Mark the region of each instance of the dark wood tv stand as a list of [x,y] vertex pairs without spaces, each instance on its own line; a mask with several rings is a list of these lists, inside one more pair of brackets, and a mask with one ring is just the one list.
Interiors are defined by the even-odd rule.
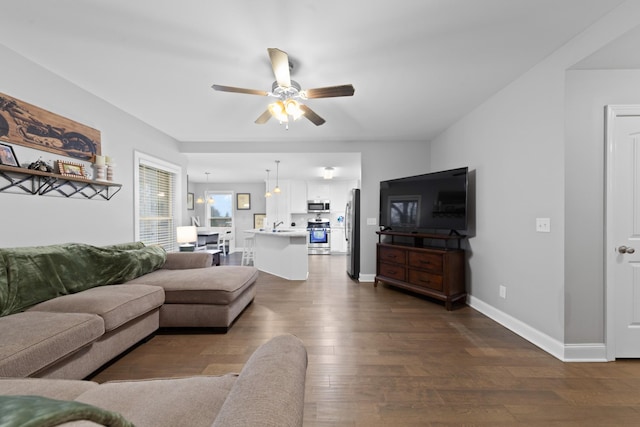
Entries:
[[[467,295],[465,281],[465,252],[460,247],[460,241],[467,236],[457,235],[408,233],[389,231],[378,231],[376,274],[374,286],[380,282],[443,301],[447,310],[451,310],[454,303],[465,300]],[[433,240],[439,244],[431,246],[425,243],[433,243]],[[382,236],[388,236],[386,242],[382,242]]]

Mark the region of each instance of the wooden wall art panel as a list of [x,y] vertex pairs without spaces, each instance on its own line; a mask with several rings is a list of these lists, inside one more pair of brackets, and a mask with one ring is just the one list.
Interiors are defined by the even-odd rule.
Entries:
[[7,95],[0,93],[0,139],[13,143],[70,157],[91,161],[94,155],[101,154],[100,132],[99,131]]

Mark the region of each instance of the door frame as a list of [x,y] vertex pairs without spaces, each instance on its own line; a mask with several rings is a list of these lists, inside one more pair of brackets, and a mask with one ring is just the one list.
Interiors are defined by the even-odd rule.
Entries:
[[618,244],[614,241],[613,230],[614,223],[613,206],[615,183],[613,170],[615,162],[615,125],[617,117],[630,116],[640,116],[640,105],[606,105],[605,110],[605,207],[604,212],[605,224],[604,249],[605,309],[605,335],[606,359],[611,362],[616,359],[615,348],[615,323],[614,278],[614,269],[615,263],[610,251],[615,249]]

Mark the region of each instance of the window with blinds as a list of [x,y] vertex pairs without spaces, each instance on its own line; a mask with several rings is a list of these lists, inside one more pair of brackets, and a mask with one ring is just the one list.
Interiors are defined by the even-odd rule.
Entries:
[[176,217],[177,209],[176,196],[178,171],[163,166],[140,158],[138,164],[138,177],[137,182],[138,198],[138,205],[137,238],[147,245],[157,244],[162,246],[168,251],[174,251],[176,246],[176,236],[175,232],[178,221]]

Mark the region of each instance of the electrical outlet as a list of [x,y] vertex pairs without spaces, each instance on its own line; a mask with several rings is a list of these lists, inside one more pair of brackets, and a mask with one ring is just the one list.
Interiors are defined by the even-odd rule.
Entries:
[[500,287],[499,285],[499,296],[504,299],[506,299],[506,287],[501,285]]
[[550,231],[550,218],[536,218],[536,231],[539,232],[544,232],[549,233]]

